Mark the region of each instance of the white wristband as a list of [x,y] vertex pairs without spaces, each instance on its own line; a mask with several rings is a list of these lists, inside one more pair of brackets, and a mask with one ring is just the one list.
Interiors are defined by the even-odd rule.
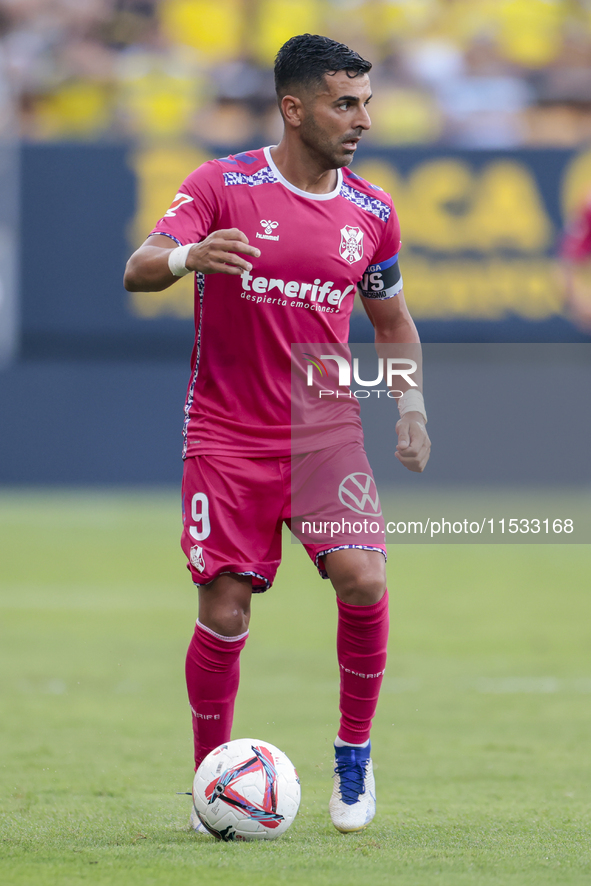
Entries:
[[169,268],[172,274],[177,277],[181,277],[193,272],[192,269],[186,268],[185,264],[189,252],[194,243],[190,243],[183,246],[179,246],[169,251],[168,262]]
[[427,423],[427,419],[423,395],[421,392],[413,389],[409,389],[397,400],[400,416],[401,418],[407,413],[412,411],[421,413]]

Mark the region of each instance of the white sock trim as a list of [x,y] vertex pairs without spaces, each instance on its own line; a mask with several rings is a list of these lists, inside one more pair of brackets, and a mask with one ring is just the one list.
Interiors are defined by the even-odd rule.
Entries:
[[359,744],[344,741],[337,735],[334,743],[335,747],[343,747],[347,746],[352,747],[364,748],[368,747],[369,743],[370,743],[370,739],[366,740],[366,742]]
[[197,618],[196,624],[197,626],[217,639],[226,642],[230,642],[230,643],[242,640],[248,637],[249,631],[247,631],[237,636],[232,636],[232,637],[221,635],[217,633],[202,623]]

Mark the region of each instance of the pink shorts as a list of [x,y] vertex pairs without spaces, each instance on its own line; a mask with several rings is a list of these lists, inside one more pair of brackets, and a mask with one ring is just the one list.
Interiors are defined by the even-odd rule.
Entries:
[[362,445],[354,442],[303,455],[268,458],[249,458],[209,455],[187,458],[184,463],[182,494],[183,527],[181,546],[188,559],[188,567],[196,584],[208,584],[221,574],[232,573],[251,576],[253,591],[264,591],[272,586],[281,557],[282,523],[286,523],[301,542],[322,576],[327,578],[323,556],[336,550],[354,548],[379,551],[386,557],[384,522],[372,472]]

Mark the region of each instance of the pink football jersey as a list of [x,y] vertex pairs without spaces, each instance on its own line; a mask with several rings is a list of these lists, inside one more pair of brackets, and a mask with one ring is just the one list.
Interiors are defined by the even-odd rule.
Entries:
[[587,261],[591,255],[591,192],[587,197],[586,201],[565,233],[561,246],[561,254],[562,258],[568,261],[579,263]]
[[[392,298],[402,287],[397,260],[400,243],[399,225],[390,196],[346,169],[338,170],[336,189],[326,194],[307,193],[288,182],[275,166],[269,147],[205,163],[186,178],[168,211],[151,233],[167,235],[181,245],[201,241],[212,231],[237,227],[261,250],[260,258],[251,260],[253,270],[240,276],[196,274],[195,297],[196,336],[185,408],[183,456],[204,454],[266,456],[289,455],[292,450],[292,423],[290,397],[292,343],[343,343],[348,341],[349,321],[357,288],[366,298]],[[321,441],[324,446],[344,442],[342,421],[336,418]],[[299,452],[319,449],[317,430],[297,434]],[[362,439],[356,406],[342,407],[354,416],[347,439]]]

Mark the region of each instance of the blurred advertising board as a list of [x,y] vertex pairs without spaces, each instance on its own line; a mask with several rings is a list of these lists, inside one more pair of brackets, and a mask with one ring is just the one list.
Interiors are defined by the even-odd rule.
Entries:
[[[561,273],[556,254],[564,224],[591,185],[591,153],[562,150],[454,151],[430,148],[376,149],[364,146],[353,170],[392,193],[402,224],[401,262],[407,299],[425,341],[588,341],[587,337],[564,318]],[[192,339],[193,277],[187,277],[161,293],[126,293],[121,283],[125,261],[168,208],[186,174],[212,156],[196,145],[183,144],[137,147],[109,144],[28,144],[21,150],[21,255],[22,343],[24,356],[58,357],[188,358]],[[352,320],[352,338],[358,341],[370,340],[370,326],[358,306]]]

